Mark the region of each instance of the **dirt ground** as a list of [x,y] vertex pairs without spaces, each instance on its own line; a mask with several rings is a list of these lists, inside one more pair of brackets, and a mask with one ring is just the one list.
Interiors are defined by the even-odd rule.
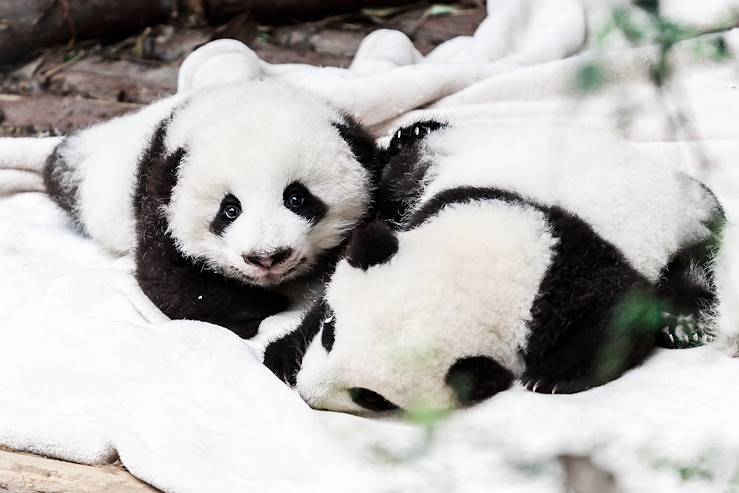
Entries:
[[247,14],[242,14],[219,26],[210,26],[197,19],[180,19],[169,24],[150,27],[128,38],[115,40],[90,40],[48,48],[11,67],[0,68],[0,136],[14,136],[67,134],[96,122],[132,111],[159,98],[175,92],[178,67],[184,57],[195,48],[213,39],[236,38],[248,44],[262,59],[274,63],[298,62],[319,65],[348,67],[361,40],[367,33],[380,28],[398,29],[406,33],[424,54],[446,40],[459,35],[471,35],[485,15],[483,3],[473,0],[463,0],[452,4],[438,5],[421,2],[402,7],[385,9],[366,9],[356,13],[339,15],[308,22],[260,23]]

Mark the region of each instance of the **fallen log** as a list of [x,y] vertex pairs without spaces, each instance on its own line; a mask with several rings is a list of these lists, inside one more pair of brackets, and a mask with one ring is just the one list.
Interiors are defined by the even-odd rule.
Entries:
[[373,7],[387,7],[404,5],[419,2],[419,0],[189,0],[189,4],[194,2],[200,5],[208,19],[217,21],[226,19],[248,10],[258,18],[266,18],[286,20],[292,17],[314,17],[322,15],[345,13]]
[[112,465],[104,466],[89,466],[71,463],[24,454],[0,450],[0,492],[25,493],[66,493],[70,492],[87,493],[113,492],[122,493],[155,493],[158,491],[135,478],[121,468]]
[[66,135],[95,123],[138,110],[142,105],[112,101],[88,99],[70,96],[59,96],[44,94],[29,96],[6,94],[0,94],[0,136],[31,135],[42,133],[61,134]]
[[149,25],[157,24],[166,21],[175,10],[177,5],[177,0],[3,0],[0,4],[0,63],[5,63],[28,55],[37,48],[76,39],[121,35],[130,33]]

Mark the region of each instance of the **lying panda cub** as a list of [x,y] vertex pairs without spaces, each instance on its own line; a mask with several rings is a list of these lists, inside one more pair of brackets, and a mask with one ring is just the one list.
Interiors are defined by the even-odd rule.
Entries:
[[544,393],[574,393],[608,382],[645,359],[657,344],[668,346],[700,344],[708,334],[711,309],[716,305],[713,264],[723,222],[723,210],[712,193],[696,180],[638,155],[624,144],[582,129],[559,136],[551,127],[525,123],[480,123],[464,126],[446,126],[431,121],[400,130],[387,152],[391,155],[380,184],[379,210],[389,222],[377,221],[357,230],[329,282],[325,296],[314,305],[296,331],[272,343],[265,351],[265,362],[276,375],[297,388],[302,398],[315,408],[353,412],[405,409],[421,406],[446,408],[487,398],[521,380],[528,389]]
[[373,168],[375,141],[355,122],[320,98],[275,82],[257,82],[216,88],[187,97],[177,96],[161,101],[135,114],[84,130],[61,141],[43,169],[47,193],[74,218],[81,230],[114,252],[135,252],[137,282],[149,298],[170,318],[201,320],[223,325],[245,339],[254,335],[263,319],[287,308],[291,292],[304,293],[307,276],[322,271],[350,231],[369,211],[376,178]]

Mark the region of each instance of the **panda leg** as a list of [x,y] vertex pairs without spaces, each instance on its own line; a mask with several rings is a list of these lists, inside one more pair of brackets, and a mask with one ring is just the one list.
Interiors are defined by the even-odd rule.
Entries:
[[529,390],[539,393],[556,394],[567,394],[580,392],[604,384],[617,378],[631,368],[641,363],[655,348],[655,334],[648,332],[636,335],[632,333],[624,337],[603,331],[596,330],[590,333],[582,331],[574,338],[564,341],[552,350],[543,355],[534,364],[529,364],[521,379],[522,384]]
[[396,130],[387,148],[390,155],[394,155],[400,152],[403,148],[410,147],[430,133],[447,125],[435,120],[423,120],[400,128]]
[[713,275],[712,257],[716,247],[716,235],[712,235],[707,240],[681,250],[673,257],[663,271],[657,287],[658,294],[670,308],[662,313],[662,327],[657,343],[661,347],[673,349],[696,347],[711,341],[716,336],[712,327],[704,315],[717,305],[718,301]]
[[714,331],[701,321],[700,314],[676,315],[669,312],[662,312],[664,326],[661,330],[657,342],[658,346],[670,349],[679,349],[695,347],[703,345],[711,341],[715,336]]

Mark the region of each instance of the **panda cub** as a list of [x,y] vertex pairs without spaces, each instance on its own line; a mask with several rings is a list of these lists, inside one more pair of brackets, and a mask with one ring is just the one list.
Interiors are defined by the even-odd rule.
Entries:
[[267,347],[264,361],[276,375],[295,386],[305,401],[316,408],[353,412],[407,409],[419,406],[447,408],[488,398],[519,380],[530,390],[545,393],[574,393],[608,382],[645,359],[656,346],[698,345],[709,332],[711,311],[716,305],[713,264],[723,222],[722,210],[714,195],[701,183],[665,165],[646,159],[620,142],[583,129],[555,129],[530,123],[482,123],[450,126],[431,121],[400,130],[388,149],[389,161],[382,174],[378,207],[384,218],[356,230],[330,281],[325,296],[314,305],[298,329]]
[[373,168],[375,142],[357,123],[322,99],[274,81],[216,87],[190,96],[176,96],[160,101],[131,116],[122,117],[75,134],[60,142],[42,169],[47,193],[71,216],[82,231],[114,252],[135,254],[137,282],[145,293],[169,318],[201,320],[221,325],[247,339],[255,334],[262,319],[286,309],[294,296],[304,294],[308,278],[325,270],[349,231],[369,212],[376,178]]

